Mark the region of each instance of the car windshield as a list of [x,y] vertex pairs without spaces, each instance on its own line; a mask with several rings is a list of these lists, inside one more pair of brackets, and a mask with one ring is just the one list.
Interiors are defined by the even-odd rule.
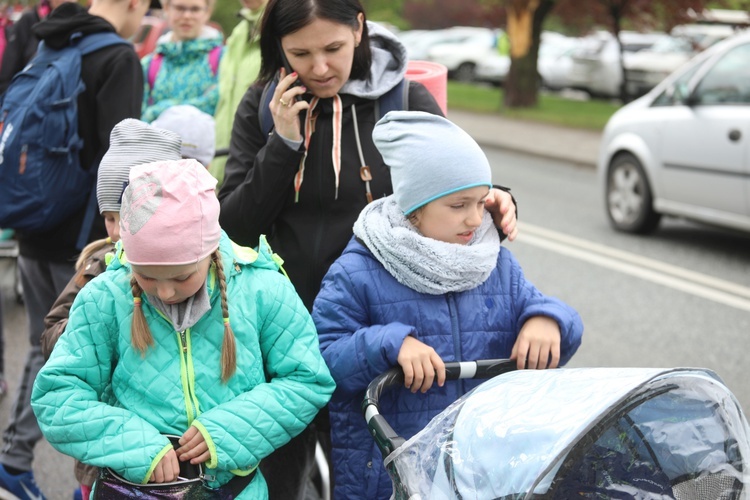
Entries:
[[725,54],[708,72],[697,87],[695,93],[701,104],[750,104],[750,44],[744,44],[736,47]]

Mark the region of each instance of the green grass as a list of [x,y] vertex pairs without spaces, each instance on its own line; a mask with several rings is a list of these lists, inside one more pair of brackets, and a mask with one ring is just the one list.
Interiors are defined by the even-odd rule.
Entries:
[[448,82],[448,104],[449,108],[493,114],[497,114],[505,118],[520,119],[597,130],[603,129],[608,119],[621,106],[608,101],[598,100],[578,100],[568,99],[554,95],[540,93],[537,107],[514,109],[505,107],[502,103],[503,95],[502,89],[487,86]]

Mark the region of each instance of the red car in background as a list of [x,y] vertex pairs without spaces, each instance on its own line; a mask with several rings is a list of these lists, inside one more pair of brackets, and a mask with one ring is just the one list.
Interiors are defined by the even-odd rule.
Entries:
[[134,46],[139,58],[141,58],[150,53],[156,48],[157,39],[168,30],[166,21],[159,17],[148,15],[144,17],[138,30],[132,39]]

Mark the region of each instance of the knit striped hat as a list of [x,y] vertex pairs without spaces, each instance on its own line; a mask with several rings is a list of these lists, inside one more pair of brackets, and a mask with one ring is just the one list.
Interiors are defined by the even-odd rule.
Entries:
[[100,213],[107,211],[120,212],[121,206],[122,194],[129,181],[129,173],[133,166],[160,161],[179,160],[181,156],[181,141],[178,135],[170,131],[157,128],[139,120],[133,119],[125,119],[116,125],[111,132],[109,148],[101,160],[97,176],[97,197]]

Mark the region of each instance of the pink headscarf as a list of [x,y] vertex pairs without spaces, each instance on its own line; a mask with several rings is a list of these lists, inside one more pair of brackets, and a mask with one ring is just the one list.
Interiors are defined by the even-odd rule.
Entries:
[[180,265],[197,263],[218,248],[221,230],[218,220],[220,208],[215,192],[216,181],[199,162],[192,159],[184,160],[155,162],[132,167],[130,174],[130,182],[123,194],[121,213],[121,239],[128,262],[138,265]]

